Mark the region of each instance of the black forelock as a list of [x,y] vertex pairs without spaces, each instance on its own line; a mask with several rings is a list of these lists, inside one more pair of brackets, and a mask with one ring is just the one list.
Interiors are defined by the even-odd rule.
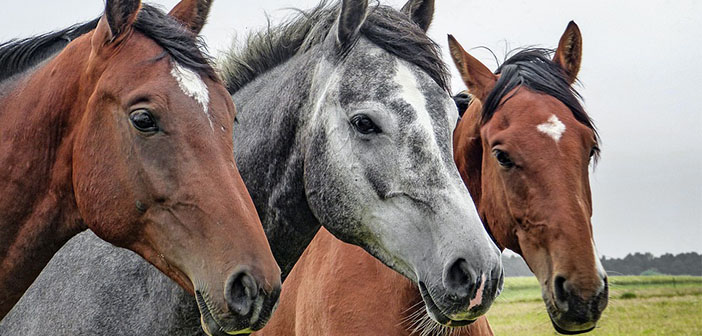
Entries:
[[[178,63],[199,73],[215,78],[215,73],[210,61],[211,57],[206,53],[206,49],[202,40],[175,19],[155,7],[144,3],[132,27],[153,40],[160,46]],[[72,41],[78,37],[95,29],[100,17],[86,23],[78,24],[62,30],[18,40],[13,40],[0,44],[0,81],[4,80],[28,69],[40,63],[62,50]]]
[[[222,70],[228,89],[234,93],[261,74],[286,61],[296,55],[305,52],[324,41],[336,22],[340,8],[338,4],[329,7],[324,1],[309,11],[298,10],[299,14],[279,25],[250,35],[240,50],[230,52],[222,63]],[[425,72],[444,90],[449,91],[449,74],[445,64],[442,60],[439,46],[428,37],[422,29],[410,19],[408,15],[388,6],[377,5],[369,8],[367,17],[360,29],[360,34],[379,47],[399,58],[416,65]],[[355,44],[349,43],[349,47]]]
[[147,4],[143,4],[135,22],[134,21],[133,28],[150,38],[161,47],[178,63],[183,66],[199,73],[204,74],[213,79],[216,78],[215,72],[211,64],[211,57],[207,54],[207,50],[203,40],[181,23],[163,11]]
[[516,92],[506,96],[512,91],[524,87],[535,92],[547,94],[557,99],[569,108],[577,120],[595,132],[597,142],[599,142],[599,136],[592,120],[582,107],[580,95],[570,83],[560,65],[551,60],[552,50],[539,48],[528,48],[520,51],[511,56],[494,72],[501,75],[490,93],[484,102],[481,117],[481,123],[484,124],[490,120],[498,108],[512,97]]

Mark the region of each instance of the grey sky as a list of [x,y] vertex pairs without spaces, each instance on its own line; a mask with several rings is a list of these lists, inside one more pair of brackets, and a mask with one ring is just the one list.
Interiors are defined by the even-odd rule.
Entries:
[[[702,75],[699,64],[702,56],[702,2],[694,0],[657,1],[575,1],[511,0],[507,1],[437,0],[437,9],[430,35],[445,48],[447,32],[453,34],[466,49],[481,46],[490,47],[502,60],[505,49],[529,45],[554,47],[569,20],[575,20],[580,27],[584,37],[584,56],[580,76],[586,108],[595,120],[603,140],[603,159],[591,175],[594,205],[593,225],[599,252],[608,256],[622,256],[629,252],[648,251],[657,254],[668,252],[702,251],[702,108],[699,79]],[[99,0],[23,0],[4,3],[0,21],[0,41],[42,33],[94,18],[101,13],[104,4]],[[265,11],[277,22],[290,13],[285,7],[310,8],[317,0],[291,1],[266,0],[250,1],[216,0],[208,24],[203,32],[213,55],[227,48],[235,34],[243,37],[248,31],[266,26]],[[480,48],[470,52],[494,70],[495,62],[490,54]],[[452,66],[454,92],[464,88]],[[158,4],[170,9],[177,0],[158,0]],[[404,0],[380,1],[400,8]]]

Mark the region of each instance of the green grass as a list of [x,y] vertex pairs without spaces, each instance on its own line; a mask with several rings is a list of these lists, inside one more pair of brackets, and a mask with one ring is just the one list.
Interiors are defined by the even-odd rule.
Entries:
[[[610,277],[610,297],[609,304],[595,330],[588,335],[702,335],[702,277],[682,276],[658,276],[626,276]],[[542,301],[540,288],[536,279],[532,277],[506,278],[505,289],[487,315],[491,325],[496,335],[557,335],[552,327]]]

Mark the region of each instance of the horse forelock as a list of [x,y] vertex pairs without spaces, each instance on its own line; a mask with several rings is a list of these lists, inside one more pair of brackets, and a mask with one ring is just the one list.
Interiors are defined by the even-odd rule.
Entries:
[[[500,75],[494,87],[484,102],[480,118],[482,124],[488,123],[498,108],[515,95],[518,94],[518,90],[522,87],[535,92],[546,94],[555,98],[566,106],[577,120],[594,132],[596,142],[600,143],[600,139],[594,123],[581,104],[582,97],[570,84],[563,69],[548,57],[554,52],[552,50],[540,48],[526,48],[515,53],[510,57],[494,72]],[[544,124],[541,130],[557,140],[562,132],[557,122],[553,121],[548,124]],[[594,160],[596,163],[599,156],[599,147],[595,146]]]
[[[239,48],[232,49],[221,64],[222,73],[230,93],[237,91],[260,75],[299,54],[304,53],[323,42],[334,27],[340,8],[339,4],[329,5],[323,0],[319,5],[308,11],[298,10],[298,14],[279,25],[250,35]],[[424,31],[405,14],[388,6],[377,5],[369,8],[367,17],[360,29],[359,37],[364,37],[384,50],[423,69],[438,85],[449,92],[449,74],[445,64],[442,60],[438,45],[428,37]],[[336,50],[342,57],[348,54],[350,49]],[[352,50],[357,43],[351,43]]]

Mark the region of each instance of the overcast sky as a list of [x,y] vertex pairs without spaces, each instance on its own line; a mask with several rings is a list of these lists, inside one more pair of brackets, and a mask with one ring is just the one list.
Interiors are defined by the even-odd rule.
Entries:
[[[502,0],[437,0],[435,18],[429,34],[445,49],[447,32],[453,34],[466,49],[481,46],[489,47],[502,59],[506,49],[530,45],[554,48],[569,20],[575,20],[583,33],[584,53],[580,77],[586,109],[594,119],[603,139],[601,161],[591,176],[594,206],[593,226],[600,254],[619,257],[637,251],[654,253],[702,251],[702,92],[700,83],[702,50],[702,0],[652,1],[599,0],[583,1]],[[0,19],[0,41],[46,32],[97,17],[104,10],[101,0],[24,0],[4,2]],[[284,1],[272,0],[243,1],[217,0],[203,33],[214,55],[228,47],[235,35],[241,36],[266,24],[266,11],[276,23],[290,13],[289,7],[310,8],[317,0]],[[494,70],[496,65],[490,53],[477,49],[470,52]],[[452,65],[454,92],[464,88]],[[178,1],[160,0],[155,2],[169,9]],[[404,0],[381,1],[401,8]],[[451,61],[444,49],[445,61]]]

